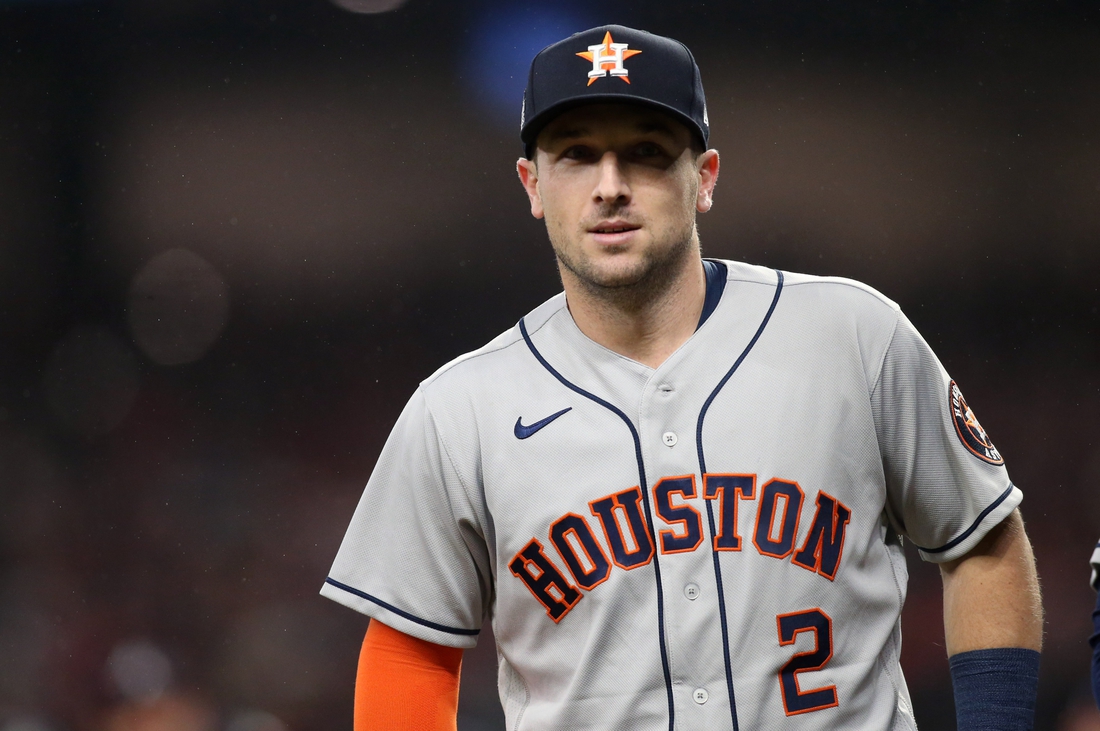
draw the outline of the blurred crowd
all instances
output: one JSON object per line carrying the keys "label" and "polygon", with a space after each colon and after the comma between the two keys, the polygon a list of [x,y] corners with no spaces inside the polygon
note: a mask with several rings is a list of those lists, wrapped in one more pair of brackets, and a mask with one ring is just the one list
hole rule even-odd
{"label": "blurred crowd", "polygon": [[[718,9],[702,3],[533,3],[352,0],[272,3],[175,0],[163,4],[0,0],[0,731],[302,731],[350,727],[355,661],[367,620],[316,596],[390,425],[414,387],[444,362],[487,341],[559,288],[549,248],[514,179],[522,71],[535,49],[572,31],[609,20],[649,28],[687,41],[704,70],[715,145],[724,155],[716,210],[699,221],[705,254],[863,280],[899,301],[962,387],[1025,495],[1022,509],[1037,556],[1048,618],[1037,729],[1100,730],[1088,683],[1091,594],[1087,561],[1100,529],[1100,127],[1100,19],[1081,2],[1028,10],[985,1],[960,10],[939,2],[904,10],[857,2],[833,14],[801,1]],[[955,727],[943,640],[939,575],[913,553],[903,622],[905,670],[922,730]],[[501,729],[492,638],[487,636],[464,662],[460,729]]]}

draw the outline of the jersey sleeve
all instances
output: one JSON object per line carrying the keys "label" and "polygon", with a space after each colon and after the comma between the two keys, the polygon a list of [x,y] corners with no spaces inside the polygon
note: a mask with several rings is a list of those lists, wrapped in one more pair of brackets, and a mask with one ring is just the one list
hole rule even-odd
{"label": "jersey sleeve", "polygon": [[899,313],[896,328],[883,358],[879,378],[872,391],[871,402],[885,475],[887,492],[886,510],[896,530],[916,544],[924,560],[938,563],[953,560],[966,554],[995,526],[1008,516],[1022,500],[1022,492],[1011,483],[1002,459],[958,389],[923,338],[904,315]]}
{"label": "jersey sleeve", "polygon": [[405,408],[389,437],[357,507],[321,594],[409,635],[451,647],[474,647],[486,609],[490,605],[491,575],[482,523],[465,484],[446,450],[421,388]]}

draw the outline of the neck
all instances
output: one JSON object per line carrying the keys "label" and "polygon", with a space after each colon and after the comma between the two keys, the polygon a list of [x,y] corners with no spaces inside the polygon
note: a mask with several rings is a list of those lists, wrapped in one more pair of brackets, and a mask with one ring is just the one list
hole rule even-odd
{"label": "neck", "polygon": [[693,335],[702,312],[706,291],[706,282],[698,247],[694,246],[679,267],[666,271],[664,276],[651,277],[634,285],[614,288],[602,288],[585,282],[559,264],[569,310],[578,327],[587,337],[612,351],[655,369]]}

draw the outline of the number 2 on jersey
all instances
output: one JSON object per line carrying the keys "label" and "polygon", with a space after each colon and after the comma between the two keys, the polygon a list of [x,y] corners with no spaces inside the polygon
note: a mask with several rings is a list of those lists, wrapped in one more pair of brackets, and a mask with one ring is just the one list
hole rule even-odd
{"label": "number 2 on jersey", "polygon": [[798,633],[813,632],[815,640],[813,650],[797,653],[780,669],[779,679],[785,712],[790,716],[838,706],[838,699],[835,685],[804,691],[800,690],[797,676],[799,672],[822,670],[833,655],[831,618],[821,610],[816,608],[777,616],[777,624],[780,646],[794,645]]}

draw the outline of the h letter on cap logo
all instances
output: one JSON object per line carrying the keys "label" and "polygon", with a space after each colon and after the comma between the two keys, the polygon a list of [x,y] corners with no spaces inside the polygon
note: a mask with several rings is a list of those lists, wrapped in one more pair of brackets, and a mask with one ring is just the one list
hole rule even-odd
{"label": "h letter on cap logo", "polygon": [[629,71],[623,67],[624,60],[643,51],[637,50],[628,50],[628,43],[614,43],[611,35],[608,30],[602,43],[588,47],[588,51],[575,54],[593,63],[593,68],[588,73],[589,80],[588,85],[594,83],[597,78],[607,76],[608,72],[614,77],[618,77],[629,84]]}

